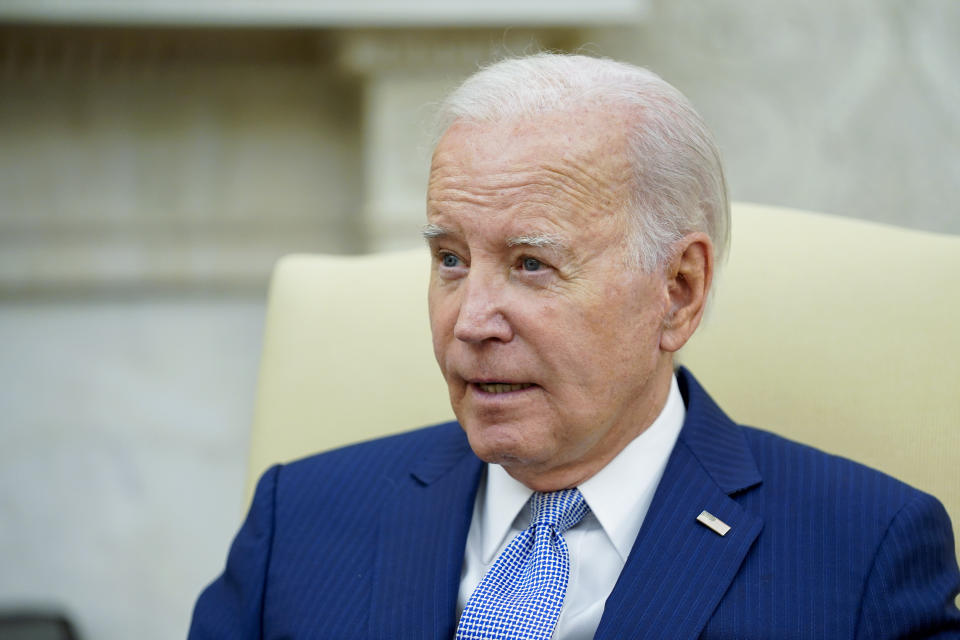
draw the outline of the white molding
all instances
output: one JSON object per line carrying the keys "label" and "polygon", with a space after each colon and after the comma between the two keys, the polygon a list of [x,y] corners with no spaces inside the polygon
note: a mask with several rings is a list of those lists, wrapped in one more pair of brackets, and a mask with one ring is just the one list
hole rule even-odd
{"label": "white molding", "polygon": [[[2,247],[0,254],[0,299],[12,295],[70,291],[79,292],[126,289],[154,289],[187,290],[205,287],[240,290],[259,290],[266,286],[274,263],[285,254],[299,252],[332,252],[333,246],[307,240],[292,234],[267,241],[223,242],[195,242],[150,238],[135,242],[128,241],[114,242],[82,237],[43,238]],[[331,229],[327,235],[337,234],[339,230]]]}
{"label": "white molding", "polygon": [[649,0],[476,0],[321,0],[100,0],[4,0],[0,5],[0,19],[60,23],[289,26],[347,27],[488,26],[587,26],[621,24],[625,21],[639,21],[645,14]]}
{"label": "white molding", "polygon": [[0,19],[30,21],[111,24],[255,25],[272,25],[342,27],[385,26],[390,27],[508,25],[565,26],[608,25],[642,18],[649,0],[466,0],[355,0],[348,2],[337,0],[198,0],[6,0],[0,4]]}

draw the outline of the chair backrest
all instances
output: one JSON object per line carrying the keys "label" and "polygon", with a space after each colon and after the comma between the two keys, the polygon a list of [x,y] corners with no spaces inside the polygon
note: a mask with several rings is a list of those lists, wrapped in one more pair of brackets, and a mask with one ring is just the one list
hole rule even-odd
{"label": "chair backrest", "polygon": [[[729,263],[722,268],[709,316],[680,356],[731,417],[869,464],[939,497],[950,511],[956,534],[960,527],[960,238],[823,215],[736,203]],[[425,299],[429,259],[426,249],[354,258],[296,254],[278,262],[271,286],[253,431],[248,488],[269,464],[344,444],[452,418],[445,386],[433,359]]]}

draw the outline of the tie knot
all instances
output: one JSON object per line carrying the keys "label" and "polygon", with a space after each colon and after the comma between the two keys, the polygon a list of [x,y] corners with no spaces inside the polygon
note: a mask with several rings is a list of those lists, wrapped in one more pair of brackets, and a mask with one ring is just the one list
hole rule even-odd
{"label": "tie knot", "polygon": [[579,522],[589,510],[584,498],[577,488],[573,488],[548,493],[534,492],[531,498],[532,514],[532,520],[534,524],[544,524],[553,526],[560,534]]}

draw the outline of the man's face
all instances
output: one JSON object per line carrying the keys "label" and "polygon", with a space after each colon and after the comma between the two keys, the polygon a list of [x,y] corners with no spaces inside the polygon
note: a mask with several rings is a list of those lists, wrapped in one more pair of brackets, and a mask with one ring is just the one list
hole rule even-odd
{"label": "man's face", "polygon": [[551,490],[577,484],[597,472],[657,416],[669,388],[671,357],[660,349],[660,336],[670,300],[662,274],[646,274],[632,266],[625,208],[630,185],[625,142],[618,133],[618,119],[595,111],[546,115],[536,120],[488,124],[454,123],[441,140],[434,154],[428,192],[428,236],[433,254],[429,306],[435,354],[449,388],[452,406],[478,457],[504,466],[515,478],[536,489]]}

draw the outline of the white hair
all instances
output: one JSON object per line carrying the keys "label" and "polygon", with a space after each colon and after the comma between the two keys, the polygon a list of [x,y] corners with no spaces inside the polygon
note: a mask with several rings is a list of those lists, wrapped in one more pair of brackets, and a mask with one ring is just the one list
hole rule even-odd
{"label": "white hair", "polygon": [[532,118],[547,112],[561,112],[584,107],[625,107],[630,129],[625,131],[632,156],[629,161],[634,170],[633,193],[627,209],[633,212],[631,233],[638,266],[649,272],[665,265],[671,256],[671,245],[688,232],[703,231],[712,239],[717,263],[722,262],[729,240],[729,202],[719,151],[706,125],[683,94],[649,70],[610,59],[551,53],[541,53],[527,57],[500,60],[469,77],[440,104],[437,115],[435,141],[456,121],[485,122]]}

